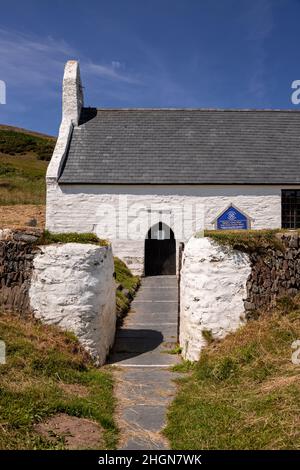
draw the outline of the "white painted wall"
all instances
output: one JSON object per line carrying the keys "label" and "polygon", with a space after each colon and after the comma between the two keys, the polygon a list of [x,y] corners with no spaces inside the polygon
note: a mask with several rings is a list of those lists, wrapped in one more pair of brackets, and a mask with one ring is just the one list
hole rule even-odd
{"label": "white painted wall", "polygon": [[209,330],[215,339],[221,339],[228,333],[236,330],[245,320],[245,314],[243,301],[246,297],[246,283],[251,271],[250,261],[248,255],[228,247],[223,247],[208,238],[197,238],[193,237],[186,245],[183,258],[183,264],[181,273],[180,344],[182,348],[183,358],[193,361],[198,360],[202,348],[207,344],[202,334],[202,330]]}
{"label": "white painted wall", "polygon": [[[198,230],[204,227],[208,229],[214,228],[212,222],[231,202],[254,219],[251,227],[255,229],[270,228],[279,228],[281,224],[281,187],[275,186],[228,186],[142,185],[59,185],[55,182],[47,182],[47,202],[46,225],[49,230],[55,232],[66,232],[70,231],[83,232],[96,232],[98,236],[112,241],[114,254],[124,260],[135,273],[139,274],[143,273],[144,240],[149,228],[158,221],[162,221],[172,228],[177,242],[186,241]],[[184,209],[184,230],[178,230],[176,222]],[[121,221],[127,217],[128,223],[128,230],[124,229]],[[137,225],[140,233],[135,234]],[[201,211],[203,206],[204,222]],[[151,208],[152,212],[147,212]]]}
{"label": "white painted wall", "polygon": [[116,285],[113,277],[114,267],[111,247],[102,247],[89,244],[70,243],[66,244],[58,244],[40,247],[41,252],[34,258],[34,268],[29,293],[31,305],[34,315],[45,323],[57,325],[63,329],[74,332],[82,344],[91,354],[100,365],[104,363],[110,348],[113,344],[116,325],[116,302],[115,295]]}

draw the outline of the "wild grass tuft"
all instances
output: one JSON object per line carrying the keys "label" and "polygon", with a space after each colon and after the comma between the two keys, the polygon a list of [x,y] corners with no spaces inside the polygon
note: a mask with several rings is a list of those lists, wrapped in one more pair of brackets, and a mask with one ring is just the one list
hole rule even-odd
{"label": "wild grass tuft", "polygon": [[192,372],[179,381],[179,391],[169,410],[166,434],[174,449],[300,449],[300,366],[292,363],[291,358],[293,341],[300,338],[300,301],[295,297],[293,306],[289,314],[285,303],[282,308],[278,305],[272,315],[263,315],[256,321],[249,322],[236,332],[229,335],[222,341],[210,344],[203,351],[199,361],[192,366],[178,366]]}
{"label": "wild grass tuft", "polygon": [[[5,341],[7,349],[7,363],[0,366],[0,449],[41,449],[64,448],[63,442],[54,443],[42,438],[35,432],[34,425],[57,413],[65,413],[73,416],[90,418],[98,423],[102,427],[104,432],[105,448],[115,448],[117,432],[113,417],[115,402],[113,395],[113,383],[112,376],[109,370],[95,368],[86,352],[81,348],[75,337],[71,334],[61,332],[55,327],[42,325],[38,322],[29,319],[23,320],[11,315],[0,314],[0,338]],[[83,388],[85,392],[82,396],[71,390],[74,384]],[[71,393],[65,393],[69,385]]]}
{"label": "wild grass tuft", "polygon": [[263,251],[267,247],[273,247],[281,252],[284,248],[282,243],[275,235],[281,230],[276,230],[228,230],[206,230],[204,233],[205,236],[209,237],[218,243],[226,246],[226,245],[236,249],[250,253],[256,251]]}
{"label": "wild grass tuft", "polygon": [[201,333],[202,333],[203,338],[206,340],[207,344],[211,344],[214,340],[214,338],[211,330],[203,329]]}
{"label": "wild grass tuft", "polygon": [[129,309],[131,301],[133,298],[135,293],[139,286],[140,282],[140,278],[132,274],[130,270],[123,261],[116,257],[114,258],[115,264],[115,269],[117,288],[116,294],[117,300],[117,314],[119,321],[125,316]]}
{"label": "wild grass tuft", "polygon": [[96,234],[92,233],[79,233],[75,232],[59,233],[53,233],[46,230],[43,233],[43,234],[38,243],[44,245],[58,243],[77,243],[90,244],[94,244],[102,246],[107,246],[110,244],[106,240],[98,238]]}

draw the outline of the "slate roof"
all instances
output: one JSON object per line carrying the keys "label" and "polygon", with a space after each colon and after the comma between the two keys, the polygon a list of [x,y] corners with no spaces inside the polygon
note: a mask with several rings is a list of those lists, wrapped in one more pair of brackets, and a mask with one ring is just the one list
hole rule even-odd
{"label": "slate roof", "polygon": [[300,111],[170,109],[103,109],[85,108],[82,113],[81,122],[74,129],[67,156],[59,181],[61,183],[134,184],[300,184]]}

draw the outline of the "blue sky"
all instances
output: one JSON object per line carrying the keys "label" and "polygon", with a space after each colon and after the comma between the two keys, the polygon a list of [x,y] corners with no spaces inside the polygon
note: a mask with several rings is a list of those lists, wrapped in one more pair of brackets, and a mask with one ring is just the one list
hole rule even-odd
{"label": "blue sky", "polygon": [[290,102],[292,80],[300,79],[300,0],[79,0],[14,0],[6,1],[0,0],[0,79],[7,83],[7,105],[0,105],[0,123],[10,124],[53,134],[57,134],[61,113],[61,85],[64,63],[69,59],[80,59],[86,105],[101,107],[188,107],[221,108],[298,108]]}

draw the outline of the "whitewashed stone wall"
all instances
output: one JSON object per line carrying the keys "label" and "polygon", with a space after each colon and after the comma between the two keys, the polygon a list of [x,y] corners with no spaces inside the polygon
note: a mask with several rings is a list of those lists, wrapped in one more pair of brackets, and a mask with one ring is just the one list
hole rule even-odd
{"label": "whitewashed stone wall", "polygon": [[34,266],[29,294],[31,307],[35,316],[47,324],[54,324],[65,330],[72,331],[100,365],[104,363],[110,348],[113,344],[116,325],[116,316],[115,281],[113,277],[114,265],[111,247],[102,247],[90,244],[67,243],[39,247],[41,251],[34,259]]}
{"label": "whitewashed stone wall", "polygon": [[197,238],[193,237],[186,245],[184,253],[181,275],[180,337],[183,358],[194,361],[199,359],[201,349],[207,344],[202,334],[202,330],[208,330],[214,338],[221,339],[228,333],[234,331],[245,322],[245,315],[243,299],[247,298],[246,282],[251,272],[251,268],[248,255],[228,247],[223,247],[208,238]]}
{"label": "whitewashed stone wall", "polygon": [[[204,206],[204,226],[208,229],[214,228],[212,222],[231,202],[253,219],[252,228],[256,229],[269,228],[279,228],[281,224],[281,188],[277,186],[179,186],[168,186],[134,185],[130,186],[80,185],[61,185],[47,181],[47,205],[46,224],[48,229],[53,232],[95,232],[100,237],[108,238],[112,243],[114,254],[124,260],[135,274],[142,274],[144,265],[144,242],[147,232],[155,222],[162,221],[168,225],[174,230],[177,243],[189,240],[192,235],[203,226],[202,214],[189,211],[191,207]],[[186,228],[183,233],[177,233],[174,220],[184,209],[184,223]],[[128,214],[128,229],[127,234],[122,227],[122,220]],[[132,235],[138,225],[140,232],[132,240]],[[128,205],[124,208],[124,197]],[[151,217],[155,217],[150,220],[150,208],[152,208]]]}

